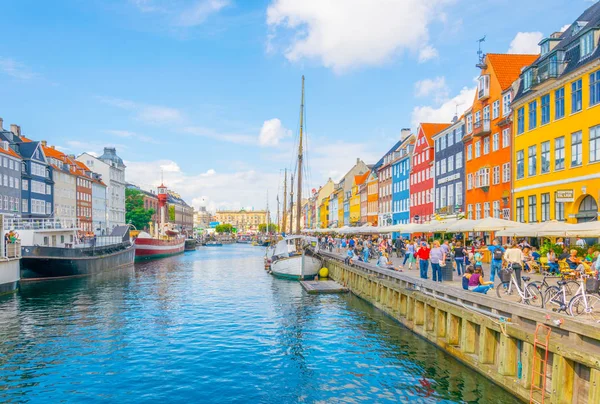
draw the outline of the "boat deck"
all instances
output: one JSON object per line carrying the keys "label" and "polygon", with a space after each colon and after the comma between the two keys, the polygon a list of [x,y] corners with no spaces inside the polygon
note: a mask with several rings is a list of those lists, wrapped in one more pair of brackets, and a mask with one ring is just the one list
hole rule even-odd
{"label": "boat deck", "polygon": [[302,281],[300,282],[303,288],[310,294],[324,294],[345,293],[349,291],[348,288],[345,287],[332,280],[324,280],[322,281]]}

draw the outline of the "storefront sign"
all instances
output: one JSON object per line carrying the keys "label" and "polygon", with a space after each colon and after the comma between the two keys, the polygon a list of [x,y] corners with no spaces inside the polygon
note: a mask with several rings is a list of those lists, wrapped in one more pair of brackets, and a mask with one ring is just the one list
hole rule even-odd
{"label": "storefront sign", "polygon": [[555,194],[555,201],[558,202],[574,202],[574,192],[571,188],[571,190],[557,190]]}

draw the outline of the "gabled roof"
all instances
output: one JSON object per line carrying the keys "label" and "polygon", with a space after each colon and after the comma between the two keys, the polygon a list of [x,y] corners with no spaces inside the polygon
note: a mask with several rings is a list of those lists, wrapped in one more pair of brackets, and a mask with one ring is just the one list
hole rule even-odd
{"label": "gabled roof", "polygon": [[402,140],[399,140],[391,147],[381,158],[371,169],[371,171],[375,172],[382,166],[384,161],[384,157],[389,154],[394,152],[400,145],[402,142]]}
{"label": "gabled roof", "polygon": [[356,184],[357,185],[361,185],[365,182],[368,177],[370,173],[370,171],[368,171],[362,174],[354,176],[354,180]]}
{"label": "gabled roof", "polygon": [[421,123],[419,127],[427,139],[430,144],[433,136],[447,128],[453,124],[450,123]]}
{"label": "gabled roof", "polygon": [[487,60],[492,66],[497,79],[503,91],[512,85],[513,82],[519,77],[522,68],[531,64],[538,58],[538,55],[524,54],[495,54],[487,54]]}
{"label": "gabled roof", "polygon": [[37,141],[33,142],[31,141],[27,141],[29,142],[19,143],[19,151],[23,158],[31,158],[40,145],[41,143]]}
{"label": "gabled roof", "polygon": [[0,153],[16,158],[21,159],[21,156],[18,154],[13,150],[9,146],[7,150],[5,150],[0,144]]}

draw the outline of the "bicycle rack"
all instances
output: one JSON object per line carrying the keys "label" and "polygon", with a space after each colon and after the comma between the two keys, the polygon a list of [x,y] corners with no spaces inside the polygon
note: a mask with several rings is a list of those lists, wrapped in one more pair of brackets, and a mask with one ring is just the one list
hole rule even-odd
{"label": "bicycle rack", "polygon": [[[543,404],[546,396],[546,384],[547,368],[549,341],[551,332],[551,328],[543,324],[537,324],[535,332],[534,344],[533,348],[532,369],[530,395],[530,404]],[[541,401],[537,401],[534,397],[535,392],[541,396]],[[538,348],[540,348],[543,352],[538,355]],[[540,331],[543,332],[540,339]]]}

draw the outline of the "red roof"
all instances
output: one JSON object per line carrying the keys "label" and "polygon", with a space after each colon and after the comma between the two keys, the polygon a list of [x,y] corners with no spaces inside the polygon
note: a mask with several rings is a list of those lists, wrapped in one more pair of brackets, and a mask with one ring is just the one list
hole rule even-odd
{"label": "red roof", "polygon": [[354,176],[354,180],[356,184],[357,185],[361,185],[365,182],[368,177],[370,173],[370,171],[368,171],[364,173],[359,175]]}
{"label": "red roof", "polygon": [[9,146],[7,150],[0,146],[0,152],[7,155],[20,159],[22,158],[13,150]]}
{"label": "red roof", "polygon": [[519,77],[522,68],[531,64],[539,57],[539,55],[519,54],[487,54],[487,60],[492,66],[495,74],[503,91],[510,87],[515,80]]}
{"label": "red roof", "polygon": [[422,123],[421,122],[420,127],[427,139],[430,144],[433,136],[452,125],[451,123]]}

